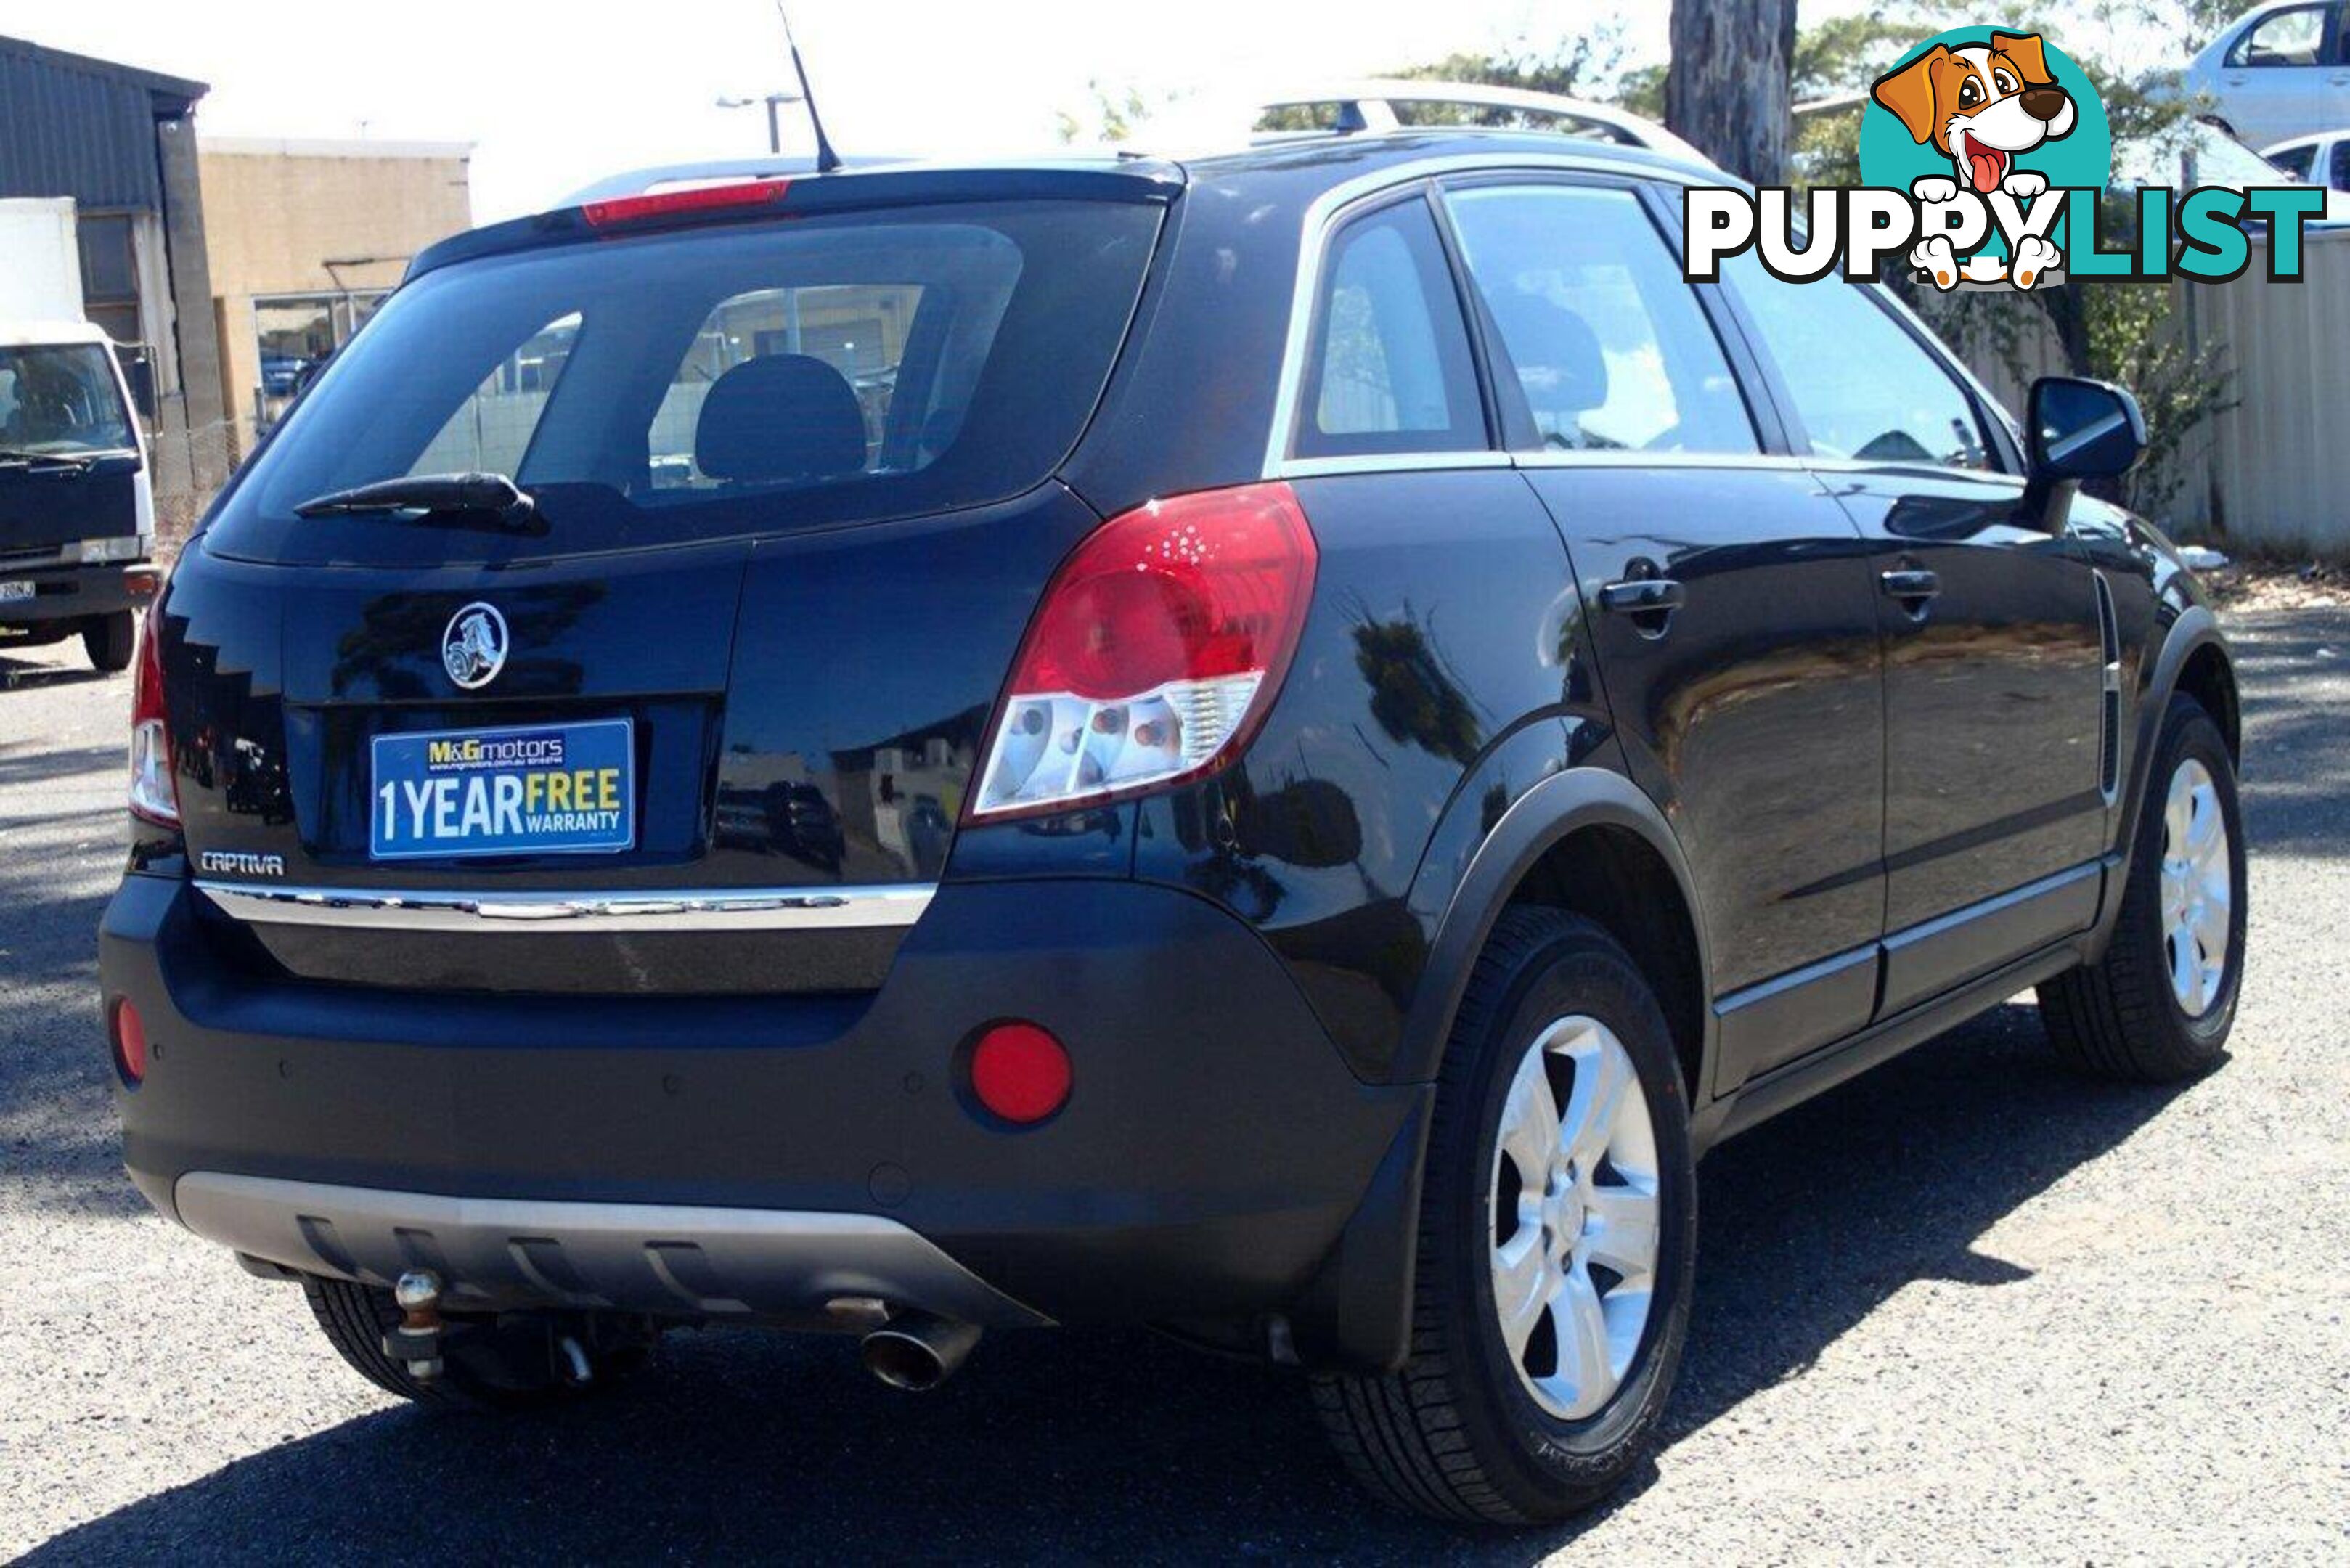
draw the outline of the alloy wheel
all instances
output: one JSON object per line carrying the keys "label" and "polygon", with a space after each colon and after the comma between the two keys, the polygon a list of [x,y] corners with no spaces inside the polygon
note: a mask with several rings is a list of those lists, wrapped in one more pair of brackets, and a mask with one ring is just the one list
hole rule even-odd
{"label": "alloy wheel", "polygon": [[1650,1312],[1661,1220],[1656,1137],[1634,1064],[1617,1034],[1596,1019],[1575,1014],[1552,1023],[1527,1048],[1504,1097],[1489,1190],[1492,1299],[1503,1344],[1529,1394],[1552,1416],[1576,1420],[1597,1412],[1622,1385],[1639,1349]]}
{"label": "alloy wheel", "polygon": [[2175,770],[2167,791],[2160,880],[2161,909],[2170,984],[2176,1000],[2189,1018],[2199,1018],[2209,1011],[2220,993],[2230,960],[2232,873],[2229,834],[2215,783],[2202,761],[2189,756]]}

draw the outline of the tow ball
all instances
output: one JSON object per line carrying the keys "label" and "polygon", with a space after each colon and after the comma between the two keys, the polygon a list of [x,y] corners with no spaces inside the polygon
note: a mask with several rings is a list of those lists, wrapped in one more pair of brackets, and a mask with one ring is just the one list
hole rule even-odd
{"label": "tow ball", "polygon": [[403,1273],[394,1286],[394,1301],[403,1314],[401,1324],[383,1335],[384,1354],[402,1364],[410,1376],[421,1384],[437,1380],[443,1373],[442,1342],[446,1325],[439,1311],[443,1282],[434,1272],[420,1270]]}

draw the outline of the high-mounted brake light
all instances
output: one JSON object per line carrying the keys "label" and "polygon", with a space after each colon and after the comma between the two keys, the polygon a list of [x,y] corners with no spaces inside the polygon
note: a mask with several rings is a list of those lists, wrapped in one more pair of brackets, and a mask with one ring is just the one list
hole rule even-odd
{"label": "high-mounted brake light", "polygon": [[130,755],[130,776],[129,804],[132,815],[161,826],[177,827],[180,821],[158,643],[159,624],[152,607],[142,617],[135,667]]}
{"label": "high-mounted brake light", "polygon": [[585,202],[581,210],[588,225],[605,228],[708,211],[769,204],[782,200],[791,182],[785,180],[764,180],[749,182],[700,187]]}
{"label": "high-mounted brake light", "polygon": [[1210,772],[1243,748],[1270,706],[1300,638],[1318,559],[1314,536],[1289,485],[1275,482],[1173,497],[1118,515],[1087,536],[1059,568],[1025,637],[992,730],[972,816],[984,818],[1064,809],[1167,785]]}

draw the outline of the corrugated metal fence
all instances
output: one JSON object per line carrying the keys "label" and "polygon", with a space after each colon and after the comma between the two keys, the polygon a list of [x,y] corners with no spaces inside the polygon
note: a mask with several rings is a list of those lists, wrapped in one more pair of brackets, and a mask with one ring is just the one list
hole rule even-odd
{"label": "corrugated metal fence", "polygon": [[[2189,348],[2215,345],[2223,349],[2236,406],[2218,415],[2189,442],[2177,462],[2178,483],[2155,520],[2171,533],[2242,554],[2350,558],[2350,504],[2345,504],[2345,463],[2350,460],[2350,228],[2306,232],[2303,277],[2295,281],[2270,281],[2267,242],[2255,239],[2246,275],[2225,285],[2171,282],[2166,329],[2181,334]],[[2009,409],[2022,411],[2032,376],[2064,372],[2064,359],[2053,334],[2043,330],[2017,346],[2026,374],[2016,375],[1999,353],[1980,349],[1967,356],[1978,373]],[[2099,283],[2098,287],[2153,286]]]}

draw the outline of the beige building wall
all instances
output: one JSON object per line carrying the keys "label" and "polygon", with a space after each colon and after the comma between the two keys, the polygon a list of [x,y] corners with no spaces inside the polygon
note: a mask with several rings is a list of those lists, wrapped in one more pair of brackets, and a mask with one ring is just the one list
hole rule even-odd
{"label": "beige building wall", "polygon": [[396,286],[413,254],[442,238],[472,226],[468,144],[206,139],[200,143],[200,168],[212,282],[221,334],[224,396],[243,443],[253,440],[263,378],[256,305],[288,296],[366,302]]}

